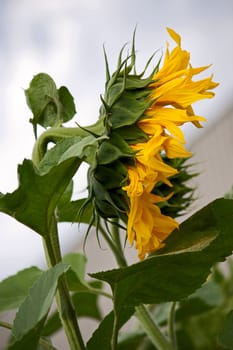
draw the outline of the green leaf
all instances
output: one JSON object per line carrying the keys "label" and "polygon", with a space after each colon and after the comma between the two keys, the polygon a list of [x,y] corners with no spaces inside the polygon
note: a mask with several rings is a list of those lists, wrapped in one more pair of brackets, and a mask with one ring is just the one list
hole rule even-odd
{"label": "green leaf", "polygon": [[85,280],[85,271],[87,259],[85,255],[78,253],[72,253],[68,254],[63,257],[63,261],[64,263],[69,265],[70,267],[69,271],[67,273],[67,277],[70,290],[81,291],[88,289],[88,285],[86,281]]}
{"label": "green leaf", "polygon": [[92,135],[88,135],[80,140],[79,142],[74,142],[63,154],[60,160],[60,162],[72,157],[77,157],[85,159],[88,163],[93,163],[94,159],[95,159],[99,141],[106,138],[106,136],[105,135],[98,138]]}
{"label": "green leaf", "polygon": [[[87,350],[100,350],[98,349],[110,350],[112,349],[111,344],[111,340],[113,328],[114,319],[114,315],[113,311],[106,316],[92,336],[89,340],[87,344]],[[134,312],[134,308],[124,308],[121,313],[120,315],[119,324],[119,329],[128,321],[133,314]]]}
{"label": "green leaf", "polygon": [[44,73],[40,73],[35,76],[30,83],[29,88],[25,92],[27,103],[33,114],[33,118],[31,121],[33,125],[39,124],[45,127],[49,126],[53,126],[57,118],[57,106],[59,98],[55,82],[53,80],[49,75]]}
{"label": "green leaf", "polygon": [[83,139],[82,138],[78,136],[74,136],[76,137],[70,137],[57,142],[57,144],[49,150],[46,153],[43,158],[40,162],[38,167],[39,169],[40,174],[43,175],[47,173],[55,166],[61,163],[62,161],[61,157],[62,158],[64,154],[70,147],[79,142]]}
{"label": "green leaf", "polygon": [[59,88],[58,92],[62,110],[61,112],[62,116],[62,120],[65,122],[71,120],[76,113],[76,110],[73,97],[70,93],[68,89],[64,86],[63,86]]}
{"label": "green leaf", "polygon": [[[101,313],[98,304],[98,295],[89,292],[85,292],[77,292],[72,295],[72,302],[78,317],[87,317],[92,318],[97,320],[101,320]],[[47,337],[50,336],[59,330],[62,326],[58,312],[54,312],[50,317],[44,326],[42,334]],[[98,281],[90,283],[93,288],[100,289],[103,285]]]}
{"label": "green leaf", "polygon": [[67,203],[70,203],[73,192],[73,180],[71,180],[64,192],[60,198],[58,203],[57,206],[56,215],[59,207],[61,208],[65,206],[66,206]]}
{"label": "green leaf", "polygon": [[[184,330],[182,329],[178,329],[178,331],[176,333],[177,344],[177,348],[180,350],[199,350],[200,348],[197,349],[195,346],[195,349],[191,338],[188,333]],[[203,348],[202,350],[204,350]]]}
{"label": "green leaf", "polygon": [[36,267],[31,267],[20,271],[16,274],[5,279],[0,282],[0,311],[10,310],[18,307],[26,297],[28,294],[29,290],[35,281],[39,278],[42,273],[43,272]]}
{"label": "green leaf", "polygon": [[19,166],[18,170],[19,180],[19,188],[12,193],[0,197],[0,211],[1,211],[13,217],[20,222],[24,224],[43,236],[47,236],[51,224],[56,206],[61,196],[67,187],[81,163],[81,160],[76,158],[71,158],[53,167],[50,171],[44,175],[40,174],[37,169],[30,160],[24,160],[23,164]]}
{"label": "green leaf", "polygon": [[[91,293],[87,291],[88,292],[80,292],[76,293],[72,296],[72,300],[78,317],[87,317],[92,318],[97,320],[101,320],[101,314],[100,310],[98,306],[98,299],[99,295]],[[99,281],[96,281],[90,284],[93,288],[99,289],[102,288],[102,283],[99,283]],[[98,282],[97,284],[95,283]]]}
{"label": "green leaf", "polygon": [[48,319],[45,324],[42,331],[42,336],[47,337],[49,337],[57,332],[61,329],[62,325],[58,312],[54,312]]}
{"label": "green leaf", "polygon": [[222,290],[218,284],[211,280],[202,285],[202,287],[189,296],[186,300],[182,301],[179,308],[176,312],[176,319],[177,321],[186,319],[194,315],[198,315],[222,304],[224,300],[224,296]]}
{"label": "green leaf", "polygon": [[30,83],[29,88],[25,92],[27,103],[33,114],[31,121],[34,127],[35,135],[36,133],[36,128],[37,124],[38,124],[44,127],[59,125],[70,120],[76,112],[73,98],[69,91],[66,87],[62,86],[58,91],[54,80],[47,74],[43,73],[39,73],[34,77]]}
{"label": "green leaf", "polygon": [[141,348],[139,347],[145,337],[146,336],[144,332],[140,330],[136,331],[130,332],[126,332],[119,336],[119,339],[118,350],[133,350]]}
{"label": "green leaf", "polygon": [[69,267],[61,263],[42,273],[42,274],[30,290],[29,294],[20,307],[16,315],[13,325],[12,331],[13,339],[9,347],[9,350],[19,350],[28,349],[32,350],[36,349],[39,341],[43,326],[52,303],[57,287],[58,281],[62,274],[66,272]]}
{"label": "green leaf", "polygon": [[[84,207],[84,209],[83,206],[87,199],[83,198],[75,201],[67,202],[66,205],[62,205],[62,206],[58,204],[57,216],[59,222],[73,222],[71,223],[77,222],[82,223],[89,224],[91,220],[93,211],[93,206],[91,202],[86,203]],[[81,207],[82,209],[83,207],[81,214],[80,211]]]}
{"label": "green leaf", "polygon": [[78,253],[69,253],[63,257],[63,263],[64,263],[70,266],[70,268],[66,275],[67,277],[69,288],[71,290],[77,292],[86,293],[84,292],[93,293],[93,289],[95,285],[96,285],[98,289],[101,288],[102,284],[98,281],[94,281],[88,282],[85,280],[85,272],[87,260],[86,256],[82,254]]}
{"label": "green leaf", "polygon": [[223,327],[219,336],[218,343],[225,349],[233,350],[233,309],[226,317]]}
{"label": "green leaf", "polygon": [[95,159],[99,141],[106,138],[106,136],[98,137],[89,134],[86,136],[75,136],[66,138],[56,143],[54,147],[47,151],[45,155],[39,164],[39,169],[41,174],[46,174],[53,166],[57,165],[70,158],[78,157],[78,158],[83,159],[88,163],[92,163]]}
{"label": "green leaf", "polygon": [[143,261],[130,266],[130,267],[92,274],[91,276],[110,283],[114,296],[116,313],[120,313],[122,309],[127,306],[135,306],[141,303],[150,304],[180,300],[191,294],[205,282],[208,275],[213,264],[219,261],[223,261],[226,257],[230,255],[233,249],[233,200],[219,199],[213,202],[195,214],[181,225],[179,230],[175,231],[168,239],[165,247],[160,254],[155,255]]}

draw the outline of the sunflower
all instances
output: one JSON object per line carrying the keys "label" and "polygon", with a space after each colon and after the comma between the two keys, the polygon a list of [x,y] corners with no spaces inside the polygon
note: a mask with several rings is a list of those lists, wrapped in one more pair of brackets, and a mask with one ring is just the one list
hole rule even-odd
{"label": "sunflower", "polygon": [[[168,33],[175,43],[175,47],[170,52],[168,43],[162,67],[159,63],[148,77],[144,78],[145,71],[140,74],[136,74],[135,67],[135,51],[133,42],[131,55],[122,61],[122,51],[119,57],[117,71],[110,75],[107,60],[106,65],[107,78],[105,95],[101,98],[103,103],[100,112],[100,118],[103,122],[103,134],[108,137],[100,144],[96,158],[96,162],[89,172],[89,179],[90,197],[94,201],[96,213],[106,220],[117,217],[125,222],[129,243],[135,244],[140,259],[144,259],[147,254],[155,251],[164,245],[164,241],[178,225],[174,215],[190,204],[190,197],[184,197],[191,190],[183,184],[189,178],[188,171],[183,165],[183,159],[190,158],[192,154],[185,149],[185,137],[180,127],[185,123],[190,122],[199,128],[205,119],[195,114],[192,107],[193,102],[215,96],[212,91],[218,84],[212,81],[212,76],[199,80],[192,80],[196,75],[206,70],[209,66],[193,68],[190,63],[190,53],[181,48],[181,37],[173,30],[168,28]],[[173,181],[174,177],[182,190],[179,200],[182,205],[173,202],[175,209],[172,216],[166,215],[164,209],[177,194]],[[163,185],[170,189],[167,193],[160,193]],[[105,175],[111,173],[110,179]]]}

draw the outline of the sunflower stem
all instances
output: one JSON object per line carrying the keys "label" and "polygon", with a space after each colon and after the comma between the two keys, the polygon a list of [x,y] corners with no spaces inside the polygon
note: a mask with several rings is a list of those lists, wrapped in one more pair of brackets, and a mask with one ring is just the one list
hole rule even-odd
{"label": "sunflower stem", "polygon": [[[59,314],[62,323],[66,334],[67,339],[69,343],[71,350],[84,350],[85,348],[84,344],[77,320],[76,314],[72,304],[68,287],[65,274],[60,278],[56,295],[56,301]],[[58,236],[57,223],[54,217],[49,234],[45,237],[43,242],[44,246],[47,263],[49,267],[54,266],[62,260],[59,241]]]}
{"label": "sunflower stem", "polygon": [[[67,282],[65,275],[62,275],[58,283],[58,286],[56,294],[56,300],[58,312],[71,350],[84,350],[85,346],[82,337],[79,327],[75,310],[72,303]],[[47,146],[50,141],[55,143],[61,139],[74,136],[84,136],[89,133],[79,128],[71,128],[55,127],[47,130],[37,139],[32,154],[32,161],[37,167],[47,151]],[[48,267],[52,267],[62,261],[62,256],[59,242],[57,221],[54,214],[50,225],[46,234],[43,239],[44,250]]]}
{"label": "sunflower stem", "polygon": [[123,267],[127,266],[127,263],[124,254],[122,254],[122,250],[119,250],[119,248],[116,243],[111,237],[108,232],[107,233],[101,225],[100,224],[99,228],[102,235],[106,241],[112,251],[115,258],[119,267]]}
{"label": "sunflower stem", "polygon": [[37,167],[38,165],[47,151],[47,147],[50,142],[55,143],[61,140],[66,138],[78,136],[82,138],[87,136],[92,133],[97,134],[101,134],[102,126],[102,121],[100,118],[95,124],[87,127],[88,128],[74,127],[53,127],[48,129],[42,133],[35,143],[32,154],[32,160]]}
{"label": "sunflower stem", "polygon": [[173,346],[174,350],[178,349],[177,348],[176,338],[175,321],[176,306],[176,302],[172,302],[171,305],[169,316],[168,323],[168,329],[169,337]]}
{"label": "sunflower stem", "polygon": [[173,346],[170,343],[165,337],[155,323],[148,311],[145,307],[144,305],[140,305],[136,307],[135,308],[136,312],[136,316],[140,322],[141,325],[151,341],[156,347],[159,350],[174,350]]}
{"label": "sunflower stem", "polygon": [[117,250],[116,250],[119,262],[118,265],[121,267],[125,267],[128,265],[125,257],[124,252],[122,248],[121,238],[120,236],[120,232],[118,224],[119,223],[119,219],[114,219],[112,225],[112,237],[116,247],[117,247]]}

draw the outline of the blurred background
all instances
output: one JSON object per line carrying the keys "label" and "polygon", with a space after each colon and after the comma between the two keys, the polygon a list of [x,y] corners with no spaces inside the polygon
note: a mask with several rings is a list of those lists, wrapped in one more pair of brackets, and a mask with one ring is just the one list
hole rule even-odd
{"label": "blurred background", "polygon": [[[124,44],[131,41],[133,32],[137,25],[136,46],[139,71],[153,52],[158,49],[164,52],[166,45],[166,40],[170,40],[166,31],[167,25],[182,35],[182,47],[191,52],[191,62],[193,67],[212,64],[207,75],[214,74],[214,80],[220,82],[220,86],[216,89],[216,96],[213,100],[200,102],[194,106],[196,113],[204,116],[209,120],[201,131],[191,125],[185,129],[188,148],[195,153],[194,160],[197,169],[201,174],[197,181],[199,200],[194,210],[227,191],[233,183],[233,159],[232,155],[233,115],[232,95],[233,91],[232,63],[233,51],[233,2],[229,0],[188,0],[84,0],[0,0],[0,65],[1,69],[0,90],[0,114],[1,118],[0,139],[0,189],[1,193],[12,192],[17,186],[17,164],[22,163],[24,158],[30,158],[34,140],[32,127],[29,121],[31,116],[25,100],[24,93],[34,75],[40,72],[45,72],[52,76],[59,88],[62,84],[68,87],[75,99],[77,114],[75,120],[83,126],[97,121],[100,102],[99,95],[103,93],[105,80],[105,69],[103,53],[103,44],[105,45],[111,69],[115,69],[118,52]],[[0,214],[0,278],[2,279],[19,270],[32,265],[45,266],[43,251],[40,237],[6,215]],[[75,225],[64,224],[60,226],[63,253],[77,248],[81,235]],[[101,268],[106,269],[110,267],[108,252],[103,251],[97,252],[99,247],[92,248],[103,258]],[[82,196],[86,183],[84,166],[77,195]],[[90,272],[97,268],[96,262],[100,258],[92,254],[90,261]]]}

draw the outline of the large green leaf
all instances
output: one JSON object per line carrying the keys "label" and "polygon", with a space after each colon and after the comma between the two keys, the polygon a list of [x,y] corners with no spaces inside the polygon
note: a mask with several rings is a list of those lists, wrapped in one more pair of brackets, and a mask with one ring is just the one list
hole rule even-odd
{"label": "large green leaf", "polygon": [[45,321],[53,300],[56,290],[59,278],[66,272],[69,267],[70,266],[60,263],[42,274],[30,290],[29,294],[20,307],[17,313],[13,324],[12,333],[13,339],[9,347],[9,350],[23,350],[28,349],[32,350],[36,349],[42,330]]}
{"label": "large green leaf", "polygon": [[59,201],[57,211],[57,217],[59,222],[72,222],[72,223],[76,222],[88,224],[90,223],[92,218],[93,212],[93,203],[89,201],[87,204],[87,198],[83,198],[78,200],[72,201],[63,202],[61,206]]}
{"label": "large green leaf", "polygon": [[16,274],[9,277],[5,279],[0,282],[0,311],[3,311],[13,309],[19,306],[28,294],[29,290],[33,284],[39,277],[43,272],[36,267],[31,267],[20,271]]}
{"label": "large green leaf", "polygon": [[218,261],[222,261],[231,254],[233,247],[233,201],[225,199],[217,199],[195,214],[181,225],[179,230],[175,231],[169,238],[164,249],[160,253],[129,267],[103,272],[92,274],[91,276],[107,282],[110,284],[114,294],[115,308],[117,314],[126,306],[134,306],[142,303],[146,304],[180,300],[186,297],[192,293],[204,283],[210,272],[211,266]]}
{"label": "large green leaf", "polygon": [[56,206],[61,196],[70,182],[73,176],[76,172],[81,163],[81,160],[77,158],[70,158],[51,168],[49,172],[43,175],[40,174],[37,169],[30,160],[24,160],[23,164],[19,166],[18,170],[19,180],[19,188],[12,193],[0,197],[0,211],[1,211],[13,217],[43,236],[48,234]]}

